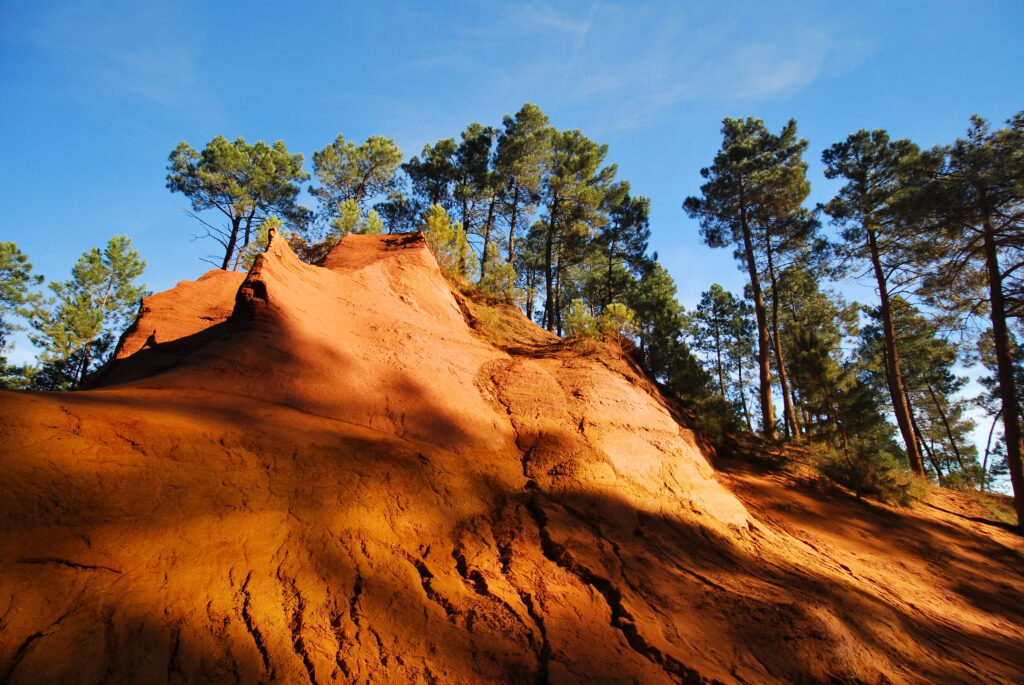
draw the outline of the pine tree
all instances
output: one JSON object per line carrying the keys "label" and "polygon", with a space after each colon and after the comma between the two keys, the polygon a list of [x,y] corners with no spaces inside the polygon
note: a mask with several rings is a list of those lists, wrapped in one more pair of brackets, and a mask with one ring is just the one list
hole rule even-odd
{"label": "pine tree", "polygon": [[[813,331],[821,345],[839,361],[841,357],[841,346],[844,338],[856,336],[859,310],[857,303],[848,304],[840,294],[820,288],[818,273],[798,263],[788,266],[779,272],[774,296],[778,301],[777,305],[780,335],[787,359],[791,359],[801,351],[797,344],[804,340],[803,331]],[[792,404],[806,429],[811,418],[803,400],[808,390],[800,374],[794,372],[791,376],[790,390]]]}
{"label": "pine tree", "polygon": [[548,119],[536,105],[527,102],[513,117],[506,115],[503,121],[503,130],[498,139],[494,164],[501,201],[501,211],[505,218],[508,228],[507,251],[509,264],[515,265],[517,239],[524,228],[530,225],[530,218],[539,199],[542,175],[549,155],[552,130],[548,125]]}
{"label": "pine tree", "polygon": [[[515,260],[514,264],[517,275],[517,283],[523,294],[523,306],[525,315],[532,321],[536,320],[535,307],[545,275],[544,257],[545,239],[548,230],[546,221],[538,220],[532,225],[520,247],[515,253]],[[542,321],[536,321],[540,325],[544,325]]]}
{"label": "pine tree", "polygon": [[792,119],[778,135],[771,134],[760,119],[740,120],[727,118],[722,122],[723,144],[712,165],[700,171],[707,182],[701,187],[702,197],[687,197],[683,206],[690,216],[700,221],[702,240],[711,247],[737,246],[736,255],[745,265],[749,276],[758,332],[758,356],[762,429],[767,437],[775,438],[775,418],[772,400],[770,360],[771,346],[764,294],[761,284],[758,243],[759,232],[773,217],[786,216],[806,185],[806,167],[800,156],[807,142],[797,141],[795,123]]}
{"label": "pine tree", "polygon": [[915,437],[903,382],[900,362],[901,355],[896,343],[890,299],[893,289],[904,286],[909,279],[908,264],[901,241],[906,241],[906,223],[897,203],[900,194],[907,182],[902,170],[918,153],[916,146],[908,140],[891,141],[885,131],[879,130],[872,132],[861,130],[825,151],[822,156],[828,178],[842,178],[848,181],[824,209],[843,230],[844,254],[851,259],[870,264],[879,295],[882,327],[886,349],[886,369],[889,394],[895,417],[905,444],[911,468],[917,474],[924,474],[923,460]]}
{"label": "pine tree", "polygon": [[7,335],[24,328],[10,321],[12,316],[25,317],[31,316],[33,308],[40,302],[40,295],[31,291],[31,287],[42,283],[43,277],[39,275],[32,275],[32,265],[25,254],[20,251],[14,242],[0,242],[0,355],[8,346]]}
{"label": "pine tree", "polygon": [[310,188],[310,192],[321,201],[327,213],[331,214],[344,200],[354,200],[362,210],[367,199],[388,193],[394,188],[396,171],[403,157],[392,139],[381,136],[372,136],[358,146],[353,141],[346,141],[343,135],[339,134],[336,140],[322,150],[313,153],[314,175],[321,185]]}
{"label": "pine tree", "polygon": [[457,181],[457,163],[456,158],[457,146],[453,138],[445,138],[432,145],[427,143],[419,156],[415,156],[401,165],[411,182],[414,194],[428,206],[439,204],[448,212],[453,210],[456,204],[453,192],[454,185]]}
{"label": "pine tree", "polygon": [[427,208],[422,229],[427,242],[439,266],[448,278],[455,280],[471,278],[475,269],[475,262],[464,231],[460,222],[452,222],[448,214],[439,203]]}
{"label": "pine tree", "polygon": [[[290,155],[283,141],[278,141],[271,147],[260,141],[250,146],[241,137],[232,143],[218,135],[200,153],[183,141],[170,155],[166,187],[185,196],[191,201],[191,215],[205,227],[206,235],[220,244],[225,252],[219,268],[237,268],[240,255],[253,237],[253,232],[262,220],[273,214],[280,216],[288,226],[304,232],[310,218],[309,210],[296,203],[300,189],[296,183],[308,179],[310,175],[302,171],[303,155]],[[216,225],[200,217],[198,213],[210,210],[220,213],[227,221],[227,225]]]}
{"label": "pine tree", "polygon": [[95,247],[85,252],[74,266],[71,280],[49,284],[55,296],[37,311],[31,322],[36,332],[29,337],[42,351],[40,357],[45,369],[55,370],[54,389],[80,387],[90,373],[101,364],[116,334],[126,326],[140,300],[145,286],[133,283],[146,267],[127,236],[114,236],[102,252]]}
{"label": "pine tree", "polygon": [[561,328],[561,278],[566,268],[583,256],[583,247],[591,229],[604,221],[599,211],[616,172],[616,166],[601,167],[607,152],[607,145],[599,145],[583,135],[579,130],[553,132],[549,172],[543,181],[542,196],[546,211],[544,256],[545,274],[545,325],[549,331],[558,332]]}
{"label": "pine tree", "polygon": [[612,303],[621,301],[631,282],[647,263],[648,242],[650,237],[649,219],[650,199],[645,197],[634,197],[630,195],[628,182],[621,182],[618,192],[610,193],[612,201],[609,210],[609,220],[593,240],[594,247],[600,252],[602,259],[601,267],[604,277],[603,291],[598,301],[602,309]]}
{"label": "pine tree", "polygon": [[979,301],[987,311],[992,333],[1001,404],[1006,455],[1020,528],[1024,529],[1024,436],[1021,429],[1019,397],[1014,369],[1011,323],[1024,314],[1019,296],[1024,275],[1024,114],[1023,110],[1010,120],[1008,126],[994,132],[981,117],[974,117],[967,137],[940,151],[944,161],[934,181],[928,185],[924,197],[934,219],[933,230],[926,233],[922,242],[939,258],[924,289],[937,296],[933,302],[959,304],[965,309],[977,311]]}
{"label": "pine tree", "polygon": [[735,340],[739,334],[739,303],[733,295],[718,284],[713,284],[711,288],[703,293],[691,320],[694,349],[704,353],[709,360],[718,382],[719,394],[724,400],[727,396],[727,387],[729,383],[730,351]]}
{"label": "pine tree", "polygon": [[460,142],[455,153],[455,182],[453,188],[454,199],[461,209],[462,226],[468,235],[477,235],[482,239],[481,254],[481,276],[485,275],[487,261],[485,257],[490,244],[498,196],[496,185],[499,177],[491,171],[491,152],[498,132],[493,128],[474,122],[462,132]]}
{"label": "pine tree", "polygon": [[14,242],[0,242],[0,388],[16,385],[21,374],[18,367],[8,366],[5,352],[13,347],[8,337],[13,333],[25,329],[12,321],[12,317],[30,318],[41,299],[40,294],[30,289],[43,281],[42,275],[32,275],[32,265],[25,254],[20,251]]}

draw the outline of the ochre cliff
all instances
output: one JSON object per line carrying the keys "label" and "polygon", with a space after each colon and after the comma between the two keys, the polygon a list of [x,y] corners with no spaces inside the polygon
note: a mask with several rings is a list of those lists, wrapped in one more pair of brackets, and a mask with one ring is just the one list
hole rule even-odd
{"label": "ochre cliff", "polygon": [[421,236],[349,236],[318,266],[303,264],[276,235],[248,275],[217,271],[144,300],[140,316],[90,390],[76,393],[0,393],[0,682],[183,682],[670,683],[685,682],[1014,682],[1024,661],[1023,547],[1014,535],[941,503],[903,513],[741,470],[719,473],[639,368],[610,350],[584,356],[514,313],[472,302],[449,287]]}

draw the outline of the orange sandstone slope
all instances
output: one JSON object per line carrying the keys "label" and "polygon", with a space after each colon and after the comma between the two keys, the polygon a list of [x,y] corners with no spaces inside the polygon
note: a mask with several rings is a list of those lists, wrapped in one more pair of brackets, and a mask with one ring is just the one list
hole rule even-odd
{"label": "orange sandstone slope", "polygon": [[74,393],[2,393],[0,421],[0,682],[418,682],[489,683],[1016,682],[1024,659],[1024,547],[1016,535],[952,512],[947,502],[909,513],[862,506],[753,473],[715,473],[689,430],[678,425],[655,389],[627,362],[609,354],[582,357],[519,316],[484,309],[451,291],[419,236],[349,236],[318,266],[303,265],[276,236],[248,276],[216,271],[145,300],[138,320],[92,390]]}

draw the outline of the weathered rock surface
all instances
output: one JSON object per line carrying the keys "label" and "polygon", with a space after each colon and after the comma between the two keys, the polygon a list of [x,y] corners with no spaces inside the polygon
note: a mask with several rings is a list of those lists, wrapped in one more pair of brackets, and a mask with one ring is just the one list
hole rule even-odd
{"label": "weathered rock surface", "polygon": [[349,236],[318,266],[303,265],[277,238],[247,276],[217,271],[145,300],[139,319],[91,390],[74,393],[0,393],[0,682],[453,682],[1015,682],[1024,659],[1024,547],[1015,535],[957,512],[899,512],[856,504],[754,473],[716,473],[695,440],[637,368],[610,352],[584,357],[521,317],[466,300],[448,286],[421,237]]}

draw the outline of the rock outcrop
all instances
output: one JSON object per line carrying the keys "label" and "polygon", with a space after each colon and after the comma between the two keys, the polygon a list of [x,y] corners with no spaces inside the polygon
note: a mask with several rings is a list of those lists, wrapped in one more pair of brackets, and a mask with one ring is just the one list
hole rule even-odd
{"label": "rock outcrop", "polygon": [[[1023,659],[1020,548],[1013,537],[881,509],[850,513],[854,521],[891,517],[848,545],[814,530],[813,492],[795,513],[757,489],[769,481],[717,474],[696,440],[634,363],[608,350],[585,356],[507,309],[470,301],[449,287],[421,236],[347,236],[318,267],[301,263],[277,236],[247,275],[218,271],[144,300],[140,316],[90,390],[78,393],[0,393],[0,526],[0,678],[4,682],[421,682],[480,683],[916,682],[961,681],[1012,682]],[[931,528],[946,541],[963,574],[945,578],[925,548],[910,559],[898,543]]]}

